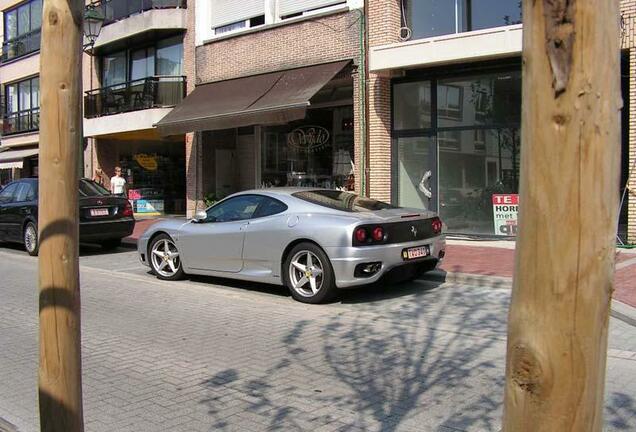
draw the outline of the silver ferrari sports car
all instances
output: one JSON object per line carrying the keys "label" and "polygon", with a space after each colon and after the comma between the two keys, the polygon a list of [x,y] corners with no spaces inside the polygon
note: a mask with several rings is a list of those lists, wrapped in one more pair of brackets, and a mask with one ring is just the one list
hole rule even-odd
{"label": "silver ferrari sports car", "polygon": [[188,274],[206,275],[276,284],[287,286],[295,299],[307,303],[325,302],[334,297],[338,289],[370,284],[385,276],[402,280],[414,279],[422,273],[434,269],[445,255],[445,243],[441,221],[436,214],[423,210],[401,208],[346,192],[335,190],[303,188],[275,188],[246,191],[232,195],[201,212],[192,220],[164,220],[153,225],[139,238],[138,249],[141,261],[160,279],[177,280]]}

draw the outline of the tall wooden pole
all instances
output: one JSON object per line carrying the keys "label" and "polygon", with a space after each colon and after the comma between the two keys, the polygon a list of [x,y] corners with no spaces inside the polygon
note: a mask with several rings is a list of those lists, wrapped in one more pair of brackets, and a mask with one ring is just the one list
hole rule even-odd
{"label": "tall wooden pole", "polygon": [[515,277],[509,319],[504,418],[504,430],[508,432],[572,432],[601,431],[609,313],[612,290],[619,187],[620,131],[619,115],[621,104],[619,73],[619,0],[537,0],[524,2],[523,90],[520,218],[515,267]]}
{"label": "tall wooden pole", "polygon": [[81,134],[81,85],[82,21],[84,2],[80,0],[45,0],[43,9],[40,76],[41,80],[40,162],[39,177],[39,236],[40,240],[39,269],[40,362],[39,371],[39,398],[41,430],[49,432],[78,432],[83,430],[81,379],[79,269],[78,254],[78,164]]}

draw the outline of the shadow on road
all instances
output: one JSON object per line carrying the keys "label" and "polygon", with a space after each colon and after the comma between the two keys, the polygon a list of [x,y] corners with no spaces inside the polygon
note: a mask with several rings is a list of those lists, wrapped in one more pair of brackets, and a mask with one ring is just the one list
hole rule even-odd
{"label": "shadow on road", "polygon": [[[499,427],[504,373],[500,353],[492,349],[502,339],[469,336],[477,331],[492,332],[496,326],[505,326],[505,317],[495,316],[488,295],[465,297],[439,292],[434,295],[434,286],[415,283],[388,287],[374,286],[366,292],[354,291],[346,293],[343,302],[373,302],[406,295],[413,296],[412,301],[398,302],[400,306],[386,310],[374,319],[369,317],[370,310],[334,314],[323,320],[305,320],[297,322],[279,341],[285,352],[273,365],[259,374],[233,366],[204,381],[209,397],[202,401],[208,408],[214,430],[226,430],[233,425],[226,396],[228,392],[239,394],[243,404],[241,410],[252,414],[267,424],[265,430],[305,430],[336,421],[342,423],[342,430],[366,430],[393,431],[398,429],[422,431],[444,426],[452,430],[495,430]],[[440,330],[455,327],[457,331]]]}

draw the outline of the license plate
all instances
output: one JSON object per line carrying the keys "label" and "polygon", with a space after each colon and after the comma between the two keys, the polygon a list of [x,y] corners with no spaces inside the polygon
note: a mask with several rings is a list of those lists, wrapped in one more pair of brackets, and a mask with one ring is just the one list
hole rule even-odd
{"label": "license plate", "polygon": [[104,208],[99,208],[95,209],[90,209],[90,215],[94,217],[97,216],[107,216],[110,214],[109,213],[108,209]]}
{"label": "license plate", "polygon": [[405,249],[402,253],[402,257],[406,260],[410,260],[415,259],[426,257],[430,255],[430,251],[429,246],[420,246],[422,247],[417,247]]}

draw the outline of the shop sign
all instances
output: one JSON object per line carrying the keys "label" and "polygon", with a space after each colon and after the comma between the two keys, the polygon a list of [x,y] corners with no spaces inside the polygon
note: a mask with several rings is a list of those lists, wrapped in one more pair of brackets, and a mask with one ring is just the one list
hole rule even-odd
{"label": "shop sign", "polygon": [[303,151],[310,153],[319,151],[328,146],[330,138],[330,133],[326,128],[319,126],[301,126],[291,131],[287,136],[287,142],[288,146]]}
{"label": "shop sign", "polygon": [[516,236],[517,232],[518,209],[519,201],[519,194],[493,194],[492,197],[493,210],[494,226],[496,235],[501,235]]}
{"label": "shop sign", "polygon": [[142,198],[142,194],[140,189],[129,189],[128,192],[128,199],[131,200],[138,200]]}
{"label": "shop sign", "polygon": [[140,199],[135,201],[135,213],[160,213],[164,211],[164,200],[146,200]]}
{"label": "shop sign", "polygon": [[158,168],[158,164],[156,156],[145,154],[135,154],[134,157],[135,161],[144,169],[148,171],[156,171]]}

